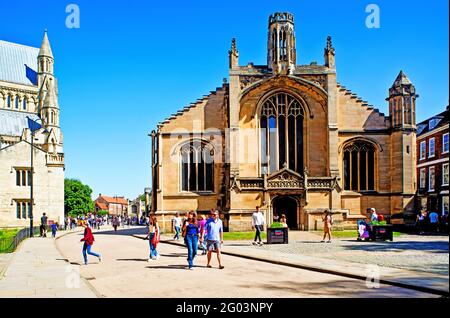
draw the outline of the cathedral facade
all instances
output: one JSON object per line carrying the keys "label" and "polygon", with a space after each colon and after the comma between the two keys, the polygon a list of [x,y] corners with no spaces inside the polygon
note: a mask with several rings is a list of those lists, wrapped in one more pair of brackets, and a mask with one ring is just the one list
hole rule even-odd
{"label": "cathedral facade", "polygon": [[219,209],[225,225],[230,232],[251,229],[251,215],[258,205],[270,224],[276,215],[286,214],[290,229],[314,230],[322,227],[321,218],[325,209],[331,209],[336,224],[352,226],[359,218],[365,218],[367,209],[373,208],[390,219],[402,222],[405,214],[414,213],[414,200],[416,189],[416,143],[415,108],[417,95],[413,85],[402,71],[388,90],[389,116],[386,116],[338,82],[336,75],[335,50],[329,36],[325,47],[323,64],[298,65],[293,15],[289,13],[275,13],[268,18],[267,65],[239,65],[239,53],[234,38],[229,53],[229,80],[208,95],[185,107],[159,124],[152,134],[152,208],[166,228],[170,228],[170,220],[173,214],[194,210],[206,214],[211,208]]}
{"label": "cathedral facade", "polygon": [[[58,91],[57,80],[54,74],[54,58],[46,32],[40,49],[4,41],[0,41],[0,227],[28,227],[33,215],[35,226],[39,225],[41,215],[45,212],[49,220],[64,225],[64,164],[63,137],[60,127],[60,110],[58,100]],[[42,127],[32,134],[27,123],[29,119],[39,123]],[[33,203],[30,195],[33,184]],[[33,153],[33,169],[31,165],[31,153]]]}

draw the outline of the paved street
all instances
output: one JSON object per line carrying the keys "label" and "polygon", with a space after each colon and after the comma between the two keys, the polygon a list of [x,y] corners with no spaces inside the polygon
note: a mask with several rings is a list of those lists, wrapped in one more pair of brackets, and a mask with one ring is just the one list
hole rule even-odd
{"label": "paved street", "polygon": [[438,275],[448,278],[449,272],[449,236],[429,236],[411,235],[403,234],[399,237],[395,237],[393,242],[358,242],[356,238],[334,239],[332,244],[325,244],[319,243],[322,237],[313,233],[297,232],[289,232],[292,237],[289,245],[264,245],[263,250],[277,252],[289,255],[299,255],[367,264],[372,264]]}
{"label": "paved street", "polygon": [[55,247],[55,241],[51,238],[35,238],[24,240],[14,254],[10,254],[3,259],[9,258],[9,265],[4,273],[4,277],[0,277],[0,298],[9,298],[13,297],[28,298],[82,298],[95,297],[96,295],[78,275],[78,266],[74,266],[67,263]]}
{"label": "paved street", "polygon": [[[96,241],[93,250],[103,254],[102,264],[92,257],[90,266],[81,266],[81,275],[86,278],[99,295],[106,297],[212,297],[255,297],[259,298],[270,297],[436,297],[428,294],[382,284],[379,289],[368,289],[364,281],[250,260],[224,255],[224,270],[206,268],[206,256],[199,256],[196,260],[197,268],[193,271],[187,271],[186,251],[184,247],[162,244],[158,247],[161,257],[158,261],[147,262],[149,250],[147,241],[131,236],[137,230],[124,230],[115,235],[112,231],[95,233]],[[64,236],[56,242],[59,250],[72,264],[82,263],[80,234]],[[213,265],[217,265],[214,259]]]}

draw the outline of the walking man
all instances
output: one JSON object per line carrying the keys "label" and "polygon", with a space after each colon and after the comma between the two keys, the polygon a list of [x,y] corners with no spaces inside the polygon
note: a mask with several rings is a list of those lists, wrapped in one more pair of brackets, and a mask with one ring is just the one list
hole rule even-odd
{"label": "walking man", "polygon": [[256,212],[253,213],[252,218],[252,226],[255,230],[255,238],[253,243],[251,244],[256,245],[258,245],[256,244],[262,245],[261,233],[264,229],[264,226],[265,222],[264,217],[261,211],[259,206],[256,206]]}
{"label": "walking man", "polygon": [[439,216],[437,212],[436,213],[433,209],[429,215],[430,225],[431,232],[436,233],[434,232],[438,232],[439,228]]}
{"label": "walking man", "polygon": [[224,268],[221,261],[221,246],[223,243],[223,226],[222,222],[219,217],[219,212],[215,211],[213,215],[213,219],[208,221],[205,226],[203,230],[201,237],[206,238],[208,252],[207,257],[207,269],[212,267],[210,264],[212,255],[212,251],[215,250],[217,254],[217,257],[219,265],[219,270]]}
{"label": "walking man", "polygon": [[41,237],[46,237],[47,227],[47,223],[48,217],[47,219],[46,213],[43,213],[43,216],[41,218],[41,225],[40,227]]}
{"label": "walking man", "polygon": [[173,219],[173,225],[175,233],[175,235],[173,239],[180,240],[181,221],[181,219],[178,212],[176,215]]}

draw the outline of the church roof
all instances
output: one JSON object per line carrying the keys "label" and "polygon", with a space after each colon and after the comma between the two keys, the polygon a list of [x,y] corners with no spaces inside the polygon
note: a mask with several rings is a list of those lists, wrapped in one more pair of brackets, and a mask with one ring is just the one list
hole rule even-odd
{"label": "church roof", "polygon": [[18,137],[22,136],[23,130],[28,127],[27,117],[29,117],[33,120],[37,120],[40,118],[35,114],[31,113],[11,111],[11,110],[0,109],[0,136],[7,136]]}
{"label": "church roof", "polygon": [[27,46],[0,40],[0,81],[37,86],[37,58],[40,50],[37,48]]}
{"label": "church roof", "polygon": [[100,195],[98,199],[96,200],[96,204],[99,199],[103,199],[105,201],[110,204],[113,203],[125,205],[128,205],[128,201],[123,197],[111,197],[103,195]]}

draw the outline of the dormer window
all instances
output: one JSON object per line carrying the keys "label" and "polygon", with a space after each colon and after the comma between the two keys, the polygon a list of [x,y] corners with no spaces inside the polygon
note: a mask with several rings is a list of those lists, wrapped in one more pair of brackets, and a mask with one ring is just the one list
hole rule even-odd
{"label": "dormer window", "polygon": [[435,128],[439,123],[442,120],[439,118],[434,118],[430,120],[429,123],[429,130],[431,130]]}
{"label": "dormer window", "polygon": [[420,135],[424,130],[427,126],[427,124],[422,124],[418,126],[417,130],[417,134]]}

